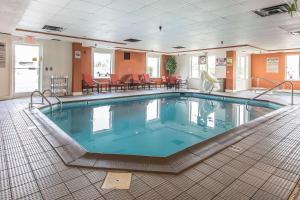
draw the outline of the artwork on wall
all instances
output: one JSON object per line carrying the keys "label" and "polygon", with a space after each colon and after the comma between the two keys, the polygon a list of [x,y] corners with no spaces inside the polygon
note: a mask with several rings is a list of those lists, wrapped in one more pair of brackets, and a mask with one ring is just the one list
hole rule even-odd
{"label": "artwork on wall", "polygon": [[226,58],[216,58],[216,66],[226,66]]}
{"label": "artwork on wall", "polygon": [[199,64],[206,64],[207,60],[206,61],[206,56],[199,56]]}
{"label": "artwork on wall", "polygon": [[279,71],[279,59],[278,57],[274,57],[272,58],[267,58],[266,63],[267,64],[266,68],[266,72],[271,73],[278,73]]}
{"label": "artwork on wall", "polygon": [[80,59],[81,57],[81,52],[82,51],[79,50],[75,51],[74,55],[75,59]]}
{"label": "artwork on wall", "polygon": [[5,49],[5,43],[1,43],[0,41],[0,68],[5,68],[5,56],[6,58]]}

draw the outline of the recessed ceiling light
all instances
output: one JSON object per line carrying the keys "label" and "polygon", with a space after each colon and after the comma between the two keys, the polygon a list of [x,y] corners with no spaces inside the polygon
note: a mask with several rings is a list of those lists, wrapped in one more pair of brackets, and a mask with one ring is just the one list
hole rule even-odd
{"label": "recessed ceiling light", "polygon": [[123,41],[130,42],[138,42],[142,40],[131,38],[127,39],[126,39]]}

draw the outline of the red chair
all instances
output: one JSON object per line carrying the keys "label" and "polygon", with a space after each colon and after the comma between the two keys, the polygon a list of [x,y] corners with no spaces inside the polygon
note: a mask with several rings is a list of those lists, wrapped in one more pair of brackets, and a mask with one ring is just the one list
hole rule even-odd
{"label": "red chair", "polygon": [[161,76],[160,88],[161,86],[162,85],[167,86],[168,82],[168,80],[166,76]]}
{"label": "red chair", "polygon": [[157,88],[157,83],[154,81],[150,79],[150,75],[148,74],[143,74],[143,80],[144,86],[147,85],[148,85],[149,90],[152,84],[153,85]]}
{"label": "red chair", "polygon": [[177,77],[175,76],[170,76],[169,80],[167,84],[167,89],[170,88],[175,87],[176,90],[178,88],[179,90],[179,81]]}
{"label": "red chair", "polygon": [[132,74],[131,77],[130,81],[130,85],[133,87],[136,86],[137,88],[137,90],[140,85],[143,87],[144,85],[142,81],[140,79],[138,74]]}
{"label": "red chair", "polygon": [[110,81],[109,83],[110,91],[113,86],[115,88],[115,92],[116,90],[117,92],[118,88],[121,88],[121,90],[125,90],[125,84],[121,81],[119,80],[116,74],[111,74],[110,77]]}
{"label": "red chair", "polygon": [[99,83],[94,80],[93,79],[91,75],[89,74],[85,74],[87,73],[83,74],[82,75],[82,93],[84,89],[86,89],[88,94],[89,89],[92,89],[92,93],[94,90],[94,88],[96,88],[98,93],[99,93]]}

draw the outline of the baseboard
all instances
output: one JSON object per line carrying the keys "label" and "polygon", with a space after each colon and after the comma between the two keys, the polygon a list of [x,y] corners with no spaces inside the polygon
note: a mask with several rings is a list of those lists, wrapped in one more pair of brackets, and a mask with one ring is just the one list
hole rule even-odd
{"label": "baseboard", "polygon": [[82,92],[73,92],[72,95],[75,96],[81,96],[82,94]]}
{"label": "baseboard", "polygon": [[4,97],[0,97],[0,101],[5,100],[9,100],[13,98],[10,96],[2,96]]}

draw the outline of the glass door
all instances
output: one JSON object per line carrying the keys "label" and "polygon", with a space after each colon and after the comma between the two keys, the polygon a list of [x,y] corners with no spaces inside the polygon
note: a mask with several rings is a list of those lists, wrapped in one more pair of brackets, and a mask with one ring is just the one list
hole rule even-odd
{"label": "glass door", "polygon": [[249,88],[249,57],[247,56],[238,56],[237,62],[236,73],[236,89],[237,91],[246,90]]}
{"label": "glass door", "polygon": [[15,66],[14,73],[14,93],[17,94],[23,94],[25,95],[35,90],[39,90],[40,88],[40,48],[39,46],[27,45],[21,45],[17,44],[16,46],[15,44],[14,68]]}

